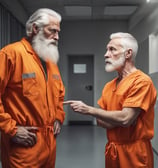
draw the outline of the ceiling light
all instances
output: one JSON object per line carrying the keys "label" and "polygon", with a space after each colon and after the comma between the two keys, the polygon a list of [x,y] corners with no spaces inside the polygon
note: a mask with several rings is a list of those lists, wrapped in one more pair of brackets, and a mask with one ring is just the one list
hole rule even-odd
{"label": "ceiling light", "polygon": [[69,16],[91,16],[92,11],[91,7],[87,6],[67,6],[63,7],[65,8],[66,15]]}
{"label": "ceiling light", "polygon": [[104,15],[131,15],[134,11],[135,13],[135,11],[137,8],[137,6],[106,6],[104,10]]}

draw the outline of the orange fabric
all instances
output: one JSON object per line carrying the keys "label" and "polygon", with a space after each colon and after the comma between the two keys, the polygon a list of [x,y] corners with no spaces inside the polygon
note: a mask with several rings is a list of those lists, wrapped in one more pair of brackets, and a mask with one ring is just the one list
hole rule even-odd
{"label": "orange fabric", "polygon": [[[37,168],[43,167],[50,168],[54,168],[56,151],[56,140],[53,134],[52,129],[48,129],[50,125],[53,126],[55,120],[58,119],[62,124],[64,120],[65,114],[63,110],[63,103],[65,91],[57,65],[50,62],[46,62],[47,70],[47,81],[46,79],[44,70],[41,63],[39,59],[33,50],[29,42],[24,38],[21,41],[11,44],[3,48],[0,52],[0,65],[1,69],[0,72],[0,128],[2,132],[2,137],[1,141],[2,147],[2,164],[4,168],[26,167]],[[44,127],[47,128],[48,130],[46,136],[45,132],[40,129],[37,135],[38,142],[34,147],[30,148],[23,147],[17,146],[10,141],[10,136],[13,136],[16,132],[16,125]]]}
{"label": "orange fabric", "polygon": [[[138,107],[142,109],[142,111],[137,120],[136,123],[128,127],[118,127],[111,129],[107,129],[107,137],[109,142],[106,146],[106,168],[122,168],[126,167],[131,168],[135,167],[136,168],[143,166],[148,168],[152,168],[153,162],[153,157],[152,150],[150,142],[154,134],[154,107],[156,100],[156,90],[150,78],[139,70],[131,74],[121,81],[116,88],[116,78],[110,82],[106,84],[103,90],[101,98],[97,101],[101,108],[109,111],[116,110],[121,110],[125,107]],[[109,153],[114,153],[110,156]],[[141,144],[143,140],[143,145]],[[117,159],[112,159],[115,157]]]}

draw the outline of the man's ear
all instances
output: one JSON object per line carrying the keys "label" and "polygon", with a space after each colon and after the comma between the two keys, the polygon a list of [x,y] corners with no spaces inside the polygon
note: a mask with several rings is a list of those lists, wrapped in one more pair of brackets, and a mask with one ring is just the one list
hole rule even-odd
{"label": "man's ear", "polygon": [[126,54],[125,52],[126,56],[126,59],[130,59],[132,57],[133,51],[132,49],[127,49]]}
{"label": "man's ear", "polygon": [[39,31],[39,29],[37,25],[35,24],[33,24],[33,33],[36,35]]}

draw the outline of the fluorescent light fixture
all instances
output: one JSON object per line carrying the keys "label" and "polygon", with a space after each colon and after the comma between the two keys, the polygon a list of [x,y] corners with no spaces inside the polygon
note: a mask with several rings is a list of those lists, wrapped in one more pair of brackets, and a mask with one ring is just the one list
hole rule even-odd
{"label": "fluorescent light fixture", "polygon": [[67,6],[63,7],[65,8],[66,15],[69,16],[91,16],[92,11],[91,7],[87,6]]}
{"label": "fluorescent light fixture", "polygon": [[118,15],[131,15],[134,11],[135,13],[135,11],[137,8],[137,6],[106,6],[104,9],[104,15],[113,15],[111,16]]}

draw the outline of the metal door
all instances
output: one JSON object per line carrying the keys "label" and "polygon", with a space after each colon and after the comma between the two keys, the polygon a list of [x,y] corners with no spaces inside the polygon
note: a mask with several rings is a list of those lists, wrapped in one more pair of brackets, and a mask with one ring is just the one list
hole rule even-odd
{"label": "metal door", "polygon": [[[68,99],[71,100],[81,100],[87,104],[93,106],[94,96],[93,81],[94,83],[93,60],[93,56],[91,55],[72,55],[68,56],[68,65],[69,69],[68,86]],[[68,109],[68,120],[69,124],[86,124],[93,123],[93,117],[89,116],[82,115],[74,112],[72,110],[69,106]]]}

